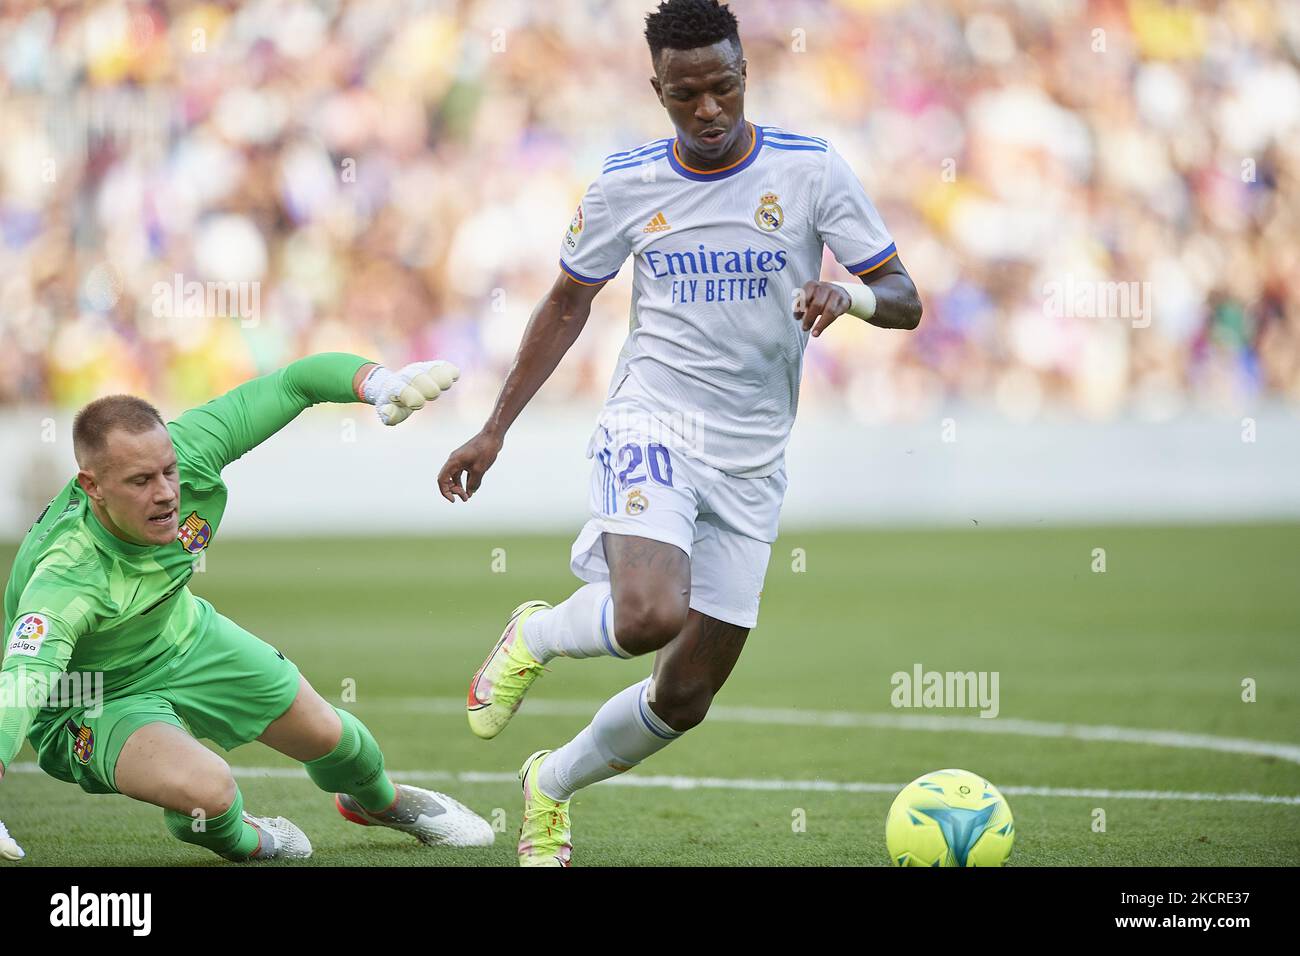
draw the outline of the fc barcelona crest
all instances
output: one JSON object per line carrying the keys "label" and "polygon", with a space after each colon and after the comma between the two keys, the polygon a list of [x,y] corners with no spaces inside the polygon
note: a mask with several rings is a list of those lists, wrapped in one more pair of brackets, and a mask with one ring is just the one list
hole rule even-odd
{"label": "fc barcelona crest", "polygon": [[195,512],[191,512],[189,516],[180,524],[178,532],[178,539],[186,551],[192,554],[197,554],[203,551],[209,543],[212,536],[212,528],[209,522]]}
{"label": "fc barcelona crest", "polygon": [[770,191],[760,196],[760,203],[754,215],[756,225],[761,229],[768,232],[775,232],[783,223],[783,211],[778,202],[778,196]]}
{"label": "fc barcelona crest", "polygon": [[94,752],[95,740],[94,732],[89,726],[83,725],[79,726],[69,718],[64,727],[73,737],[73,752],[78,762],[84,765],[88,765]]}

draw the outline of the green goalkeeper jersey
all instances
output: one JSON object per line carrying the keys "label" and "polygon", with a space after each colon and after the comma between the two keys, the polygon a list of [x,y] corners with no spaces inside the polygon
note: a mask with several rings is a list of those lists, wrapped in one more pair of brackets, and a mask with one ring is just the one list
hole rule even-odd
{"label": "green goalkeeper jersey", "polygon": [[[75,478],[66,485],[40,516],[19,547],[4,596],[5,650],[0,673],[0,764],[8,766],[35,722],[38,727],[57,717],[60,707],[46,697],[53,687],[91,686],[110,700],[146,683],[203,634],[209,607],[195,599],[187,586],[200,557],[216,535],[228,501],[221,471],[317,402],[356,402],[352,380],[366,359],[345,353],[325,353],[302,359],[187,412],[167,425],[177,456],[180,488],[178,540],[166,546],[136,545],[119,539],[102,527]],[[62,675],[95,675],[83,683],[67,681]]]}

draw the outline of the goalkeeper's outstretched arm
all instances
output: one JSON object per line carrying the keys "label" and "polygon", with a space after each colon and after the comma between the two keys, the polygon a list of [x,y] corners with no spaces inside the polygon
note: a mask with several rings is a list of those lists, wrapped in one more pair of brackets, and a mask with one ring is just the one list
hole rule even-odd
{"label": "goalkeeper's outstretched arm", "polygon": [[169,426],[179,456],[205,464],[215,474],[287,425],[305,409],[321,402],[344,403],[363,401],[373,405],[382,424],[396,425],[451,386],[460,376],[455,366],[443,361],[417,362],[395,371],[360,356],[347,353],[319,353],[294,362],[270,374],[254,379],[199,407],[187,411]]}

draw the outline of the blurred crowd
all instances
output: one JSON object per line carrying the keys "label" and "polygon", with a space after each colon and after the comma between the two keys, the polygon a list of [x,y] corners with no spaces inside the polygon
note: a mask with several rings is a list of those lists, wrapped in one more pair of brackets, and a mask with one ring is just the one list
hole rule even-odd
{"label": "blurred crowd", "polygon": [[[253,0],[243,3],[6,0],[0,7],[0,352],[7,357],[0,404],[73,406],[112,389],[153,396],[169,413],[307,352],[342,347],[395,363],[437,356],[463,368],[462,407],[477,412],[493,399],[532,308],[556,276],[560,235],[605,155],[672,133],[651,89],[641,19],[653,4],[613,0]],[[916,333],[884,332],[847,318],[809,346],[801,414],[852,415],[866,422],[911,420],[974,404],[1017,419],[1062,414],[1100,419],[1240,412],[1267,401],[1300,406],[1300,7],[1286,0],[1055,0],[1051,1],[734,0],[748,61],[748,118],[830,139],[862,177],[921,292],[926,314]],[[559,404],[601,397],[627,328],[629,266],[597,300],[589,327],[538,401]],[[203,283],[234,283],[241,293],[213,301]],[[828,256],[823,276],[845,276]]]}

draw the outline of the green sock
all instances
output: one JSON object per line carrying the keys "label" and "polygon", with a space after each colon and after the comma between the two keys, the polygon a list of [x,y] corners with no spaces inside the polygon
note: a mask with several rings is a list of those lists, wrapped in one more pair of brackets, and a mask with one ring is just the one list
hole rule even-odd
{"label": "green sock", "polygon": [[372,812],[380,812],[390,807],[396,799],[396,790],[384,771],[384,758],[378,745],[364,724],[348,712],[335,708],[342,722],[342,736],[336,748],[328,755],[306,763],[305,768],[310,778],[323,790],[330,793],[342,793],[353,797],[365,809]]}
{"label": "green sock", "polygon": [[186,814],[170,810],[164,810],[164,822],[171,834],[180,841],[204,847],[228,859],[238,861],[246,860],[259,846],[259,837],[257,831],[243,820],[243,795],[236,789],[235,799],[229,809],[217,817],[207,819],[196,832],[197,819]]}

